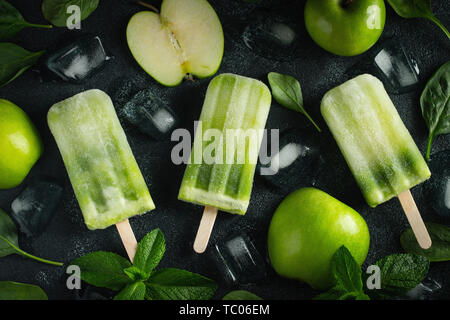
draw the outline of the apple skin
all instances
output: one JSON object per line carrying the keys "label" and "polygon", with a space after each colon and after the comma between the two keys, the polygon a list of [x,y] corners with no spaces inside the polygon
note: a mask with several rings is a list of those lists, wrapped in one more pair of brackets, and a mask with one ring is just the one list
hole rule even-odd
{"label": "apple skin", "polygon": [[[360,54],[366,51],[375,44],[381,35],[384,28],[386,16],[386,10],[384,0],[308,0],[305,5],[304,14],[306,29],[314,41],[325,50],[340,56],[352,56]],[[342,4],[347,1],[349,4]]]}
{"label": "apple skin", "polygon": [[271,263],[276,272],[281,276],[306,282],[315,289],[326,290],[334,285],[334,280],[331,271],[331,259],[338,248],[345,244],[359,265],[363,263],[368,253],[370,238],[368,227],[363,218],[353,209],[324,192],[314,188],[302,188],[292,193],[285,198],[276,210],[269,227],[268,236],[268,250]]}
{"label": "apple skin", "polygon": [[41,139],[37,130],[25,112],[16,105],[4,99],[0,99],[0,189],[9,189],[17,186],[22,182],[41,155],[43,151],[43,145]]}

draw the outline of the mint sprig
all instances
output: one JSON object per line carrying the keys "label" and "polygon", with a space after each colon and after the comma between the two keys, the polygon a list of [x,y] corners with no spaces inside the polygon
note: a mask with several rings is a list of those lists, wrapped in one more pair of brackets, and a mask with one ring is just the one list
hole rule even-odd
{"label": "mint sprig", "polygon": [[314,299],[319,300],[346,300],[350,299],[361,300],[367,300],[371,299],[363,292],[362,272],[360,267],[353,257],[350,252],[345,246],[342,246],[334,253],[331,264],[332,273],[335,280],[336,284],[332,289],[325,293],[319,295]]}
{"label": "mint sprig", "polygon": [[75,260],[70,264],[79,266],[81,271],[81,279],[91,285],[110,289],[119,292],[114,299],[119,300],[203,300],[210,299],[218,288],[214,281],[203,276],[180,269],[170,268],[155,270],[165,252],[165,237],[159,228],[148,233],[140,242],[137,249],[133,265],[126,259],[114,253],[101,251],[90,253]]}
{"label": "mint sprig", "polygon": [[361,269],[349,251],[345,246],[341,246],[333,256],[331,263],[332,274],[335,280],[335,286],[328,291],[320,294],[313,299],[318,300],[361,300],[380,299],[386,299],[403,294],[417,286],[427,275],[429,268],[429,260],[424,257],[413,254],[394,254],[384,257],[375,264],[380,267],[381,289],[375,289],[371,290],[365,289],[364,285],[366,276],[362,274]]}

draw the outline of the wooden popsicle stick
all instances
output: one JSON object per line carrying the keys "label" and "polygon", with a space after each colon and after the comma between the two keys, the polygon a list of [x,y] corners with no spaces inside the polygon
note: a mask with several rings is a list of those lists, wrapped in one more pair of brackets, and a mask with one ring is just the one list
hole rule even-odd
{"label": "wooden popsicle stick", "polygon": [[131,262],[133,262],[136,252],[138,244],[128,219],[126,219],[116,224],[118,231],[129,258]]}
{"label": "wooden popsicle stick", "polygon": [[218,210],[217,208],[213,207],[206,206],[204,210],[196,236],[193,247],[195,252],[201,254],[206,250],[212,230],[217,216]]}
{"label": "wooden popsicle stick", "polygon": [[407,190],[398,195],[400,202],[411,227],[416,238],[421,248],[426,249],[430,248],[432,244],[432,241],[420,214],[410,190]]}

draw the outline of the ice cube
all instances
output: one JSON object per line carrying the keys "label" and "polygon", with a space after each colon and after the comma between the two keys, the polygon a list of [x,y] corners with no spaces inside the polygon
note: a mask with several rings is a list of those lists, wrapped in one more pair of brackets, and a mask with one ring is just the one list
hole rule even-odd
{"label": "ice cube", "polygon": [[109,58],[106,54],[101,40],[98,36],[86,35],[79,38],[75,41],[58,49],[53,53],[51,53],[45,62],[46,67],[64,81],[79,82],[89,77],[101,68],[103,65]]}
{"label": "ice cube", "polygon": [[248,16],[248,24],[245,26],[241,35],[242,40],[246,47],[255,53],[266,58],[281,61],[287,61],[295,57],[298,47],[298,36],[296,31],[298,27],[297,21],[289,20],[286,16],[266,9],[257,9]]}
{"label": "ice cube", "polygon": [[268,155],[268,159],[260,158],[257,171],[261,176],[272,184],[286,191],[292,191],[300,187],[314,185],[321,164],[320,151],[320,142],[314,133],[309,133],[303,130],[293,129],[289,129],[281,134],[279,144],[279,149],[274,155]]}
{"label": "ice cube", "polygon": [[231,284],[245,284],[256,283],[266,278],[267,273],[266,268],[266,264],[264,260],[257,250],[252,242],[246,234],[234,234],[218,242],[214,247],[214,257],[219,269],[224,276],[226,281]]}
{"label": "ice cube", "polygon": [[156,97],[150,89],[144,89],[135,94],[131,100],[124,105],[123,110],[124,115],[129,121],[140,129],[144,133],[149,135],[158,140],[163,140],[170,136],[171,132],[175,129],[179,121],[177,116],[168,105],[167,103]]}
{"label": "ice cube", "polygon": [[395,299],[402,300],[428,300],[433,299],[433,295],[442,288],[441,284],[428,276],[424,281],[403,295]]}
{"label": "ice cube", "polygon": [[353,66],[347,73],[353,76],[362,73],[370,73],[379,78],[384,84],[388,92],[396,94],[400,94],[414,90],[418,84],[420,71],[417,63],[407,52],[400,42],[395,37],[384,41],[369,52],[364,59]]}
{"label": "ice cube", "polygon": [[425,182],[423,190],[426,199],[436,213],[444,217],[450,218],[450,150],[445,150],[432,155],[429,163],[429,167],[432,174],[430,179]]}
{"label": "ice cube", "polygon": [[63,187],[57,183],[54,179],[47,177],[39,177],[32,180],[19,195],[18,197],[14,199],[11,205],[12,213],[12,218],[17,222],[20,227],[20,230],[29,236],[37,236],[41,234],[50,222],[54,215],[59,202],[62,196],[63,191]]}

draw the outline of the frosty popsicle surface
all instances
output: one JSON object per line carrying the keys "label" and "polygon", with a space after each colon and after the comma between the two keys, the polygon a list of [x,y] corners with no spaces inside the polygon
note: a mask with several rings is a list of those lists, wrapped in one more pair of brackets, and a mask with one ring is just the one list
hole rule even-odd
{"label": "frosty popsicle surface", "polygon": [[429,178],[431,174],[426,163],[399,115],[380,80],[368,74],[364,74],[350,80],[326,93],[321,104],[321,112],[331,131],[369,206],[374,207],[396,196]]}
{"label": "frosty popsicle surface", "polygon": [[[191,163],[187,166],[178,196],[180,200],[217,208],[223,211],[242,215],[246,212],[250,199],[254,175],[262,134],[255,141],[256,147],[247,141],[244,146],[237,143],[231,147],[225,143],[228,129],[236,130],[236,139],[242,139],[244,134],[249,132],[248,129],[257,131],[264,129],[271,103],[271,94],[266,85],[257,80],[233,74],[223,74],[214,78],[208,87],[200,119],[202,130],[197,129],[196,135],[191,154]],[[204,151],[207,144],[206,135],[209,129],[219,130],[223,139],[224,160],[228,157],[238,160],[238,155],[245,155],[245,163],[231,163],[224,161],[220,163],[195,163],[193,154]]]}
{"label": "frosty popsicle surface", "polygon": [[113,104],[109,96],[101,90],[94,89],[83,92],[53,105],[48,113],[48,123],[51,131],[54,136],[60,151],[76,196],[82,211],[87,227],[92,230],[105,228],[131,217],[154,209],[155,207],[143,177],[130,148],[124,132],[117,117]]}

